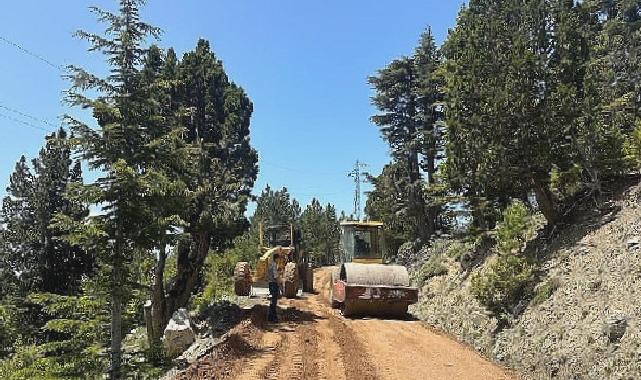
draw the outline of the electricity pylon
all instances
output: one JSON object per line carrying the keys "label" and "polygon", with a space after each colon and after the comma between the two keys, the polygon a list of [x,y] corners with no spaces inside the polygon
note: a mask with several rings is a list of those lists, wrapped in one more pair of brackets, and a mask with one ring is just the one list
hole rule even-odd
{"label": "electricity pylon", "polygon": [[367,183],[368,179],[369,173],[363,171],[368,165],[357,160],[353,168],[353,170],[348,173],[348,176],[353,178],[355,184],[354,203],[354,214],[357,220],[361,220],[361,183]]}

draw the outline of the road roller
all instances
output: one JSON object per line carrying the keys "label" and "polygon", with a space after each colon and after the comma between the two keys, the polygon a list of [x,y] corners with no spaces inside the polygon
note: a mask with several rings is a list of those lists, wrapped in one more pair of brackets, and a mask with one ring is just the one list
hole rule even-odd
{"label": "road roller", "polygon": [[341,308],[345,317],[364,316],[405,317],[409,305],[418,302],[418,289],[410,286],[409,274],[405,267],[397,265],[388,265],[383,263],[383,223],[372,221],[346,221],[341,223],[340,259],[341,263],[333,268],[331,279],[332,283],[330,299],[332,308]]}
{"label": "road roller", "polygon": [[250,262],[238,262],[235,267],[234,274],[234,291],[237,296],[250,296],[253,288],[267,288],[268,284],[267,277],[268,269],[274,254],[278,253],[277,265],[280,281],[279,285],[282,295],[288,298],[295,298],[301,286],[304,292],[313,292],[313,270],[306,257],[300,248],[300,230],[295,228],[293,224],[284,224],[263,226],[260,222],[259,227],[259,244],[260,256],[256,263],[255,270],[252,270]]}

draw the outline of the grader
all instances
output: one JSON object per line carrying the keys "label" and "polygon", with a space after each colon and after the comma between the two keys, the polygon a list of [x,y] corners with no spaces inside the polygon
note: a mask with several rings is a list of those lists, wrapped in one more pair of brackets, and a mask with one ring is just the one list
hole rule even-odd
{"label": "grader", "polygon": [[261,255],[256,264],[256,268],[253,271],[249,262],[238,262],[235,267],[234,274],[234,284],[235,294],[239,296],[249,296],[252,292],[252,288],[264,288],[268,286],[267,274],[269,265],[273,259],[274,254],[278,254],[276,261],[281,283],[279,285],[283,295],[288,298],[295,298],[301,286],[304,292],[313,292],[313,274],[311,266],[300,248],[300,231],[291,224],[272,225],[264,227],[262,222],[259,226],[259,248]]}
{"label": "grader", "polygon": [[341,308],[345,317],[366,315],[398,317],[406,315],[409,305],[418,302],[418,289],[410,286],[409,275],[405,267],[396,265],[387,265],[383,263],[383,244],[382,233],[383,223],[377,222],[348,221],[341,223],[341,264],[332,268],[330,301],[333,308]]}

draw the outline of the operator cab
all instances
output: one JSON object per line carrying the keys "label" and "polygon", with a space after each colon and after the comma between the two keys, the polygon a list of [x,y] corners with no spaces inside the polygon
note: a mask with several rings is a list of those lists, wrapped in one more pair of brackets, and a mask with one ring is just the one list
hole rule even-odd
{"label": "operator cab", "polygon": [[368,263],[383,263],[383,248],[382,233],[383,223],[379,222],[346,221],[341,223],[341,253],[343,262]]}
{"label": "operator cab", "polygon": [[294,246],[295,241],[294,237],[295,233],[292,225],[288,224],[279,224],[275,225],[270,225],[265,227],[263,233],[265,242],[269,248],[277,247],[278,246],[285,247],[289,247]]}

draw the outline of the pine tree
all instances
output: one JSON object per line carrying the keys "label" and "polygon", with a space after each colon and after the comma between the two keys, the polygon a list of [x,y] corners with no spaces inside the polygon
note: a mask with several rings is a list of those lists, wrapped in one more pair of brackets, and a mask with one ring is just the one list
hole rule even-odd
{"label": "pine tree", "polygon": [[72,294],[78,291],[82,277],[91,272],[93,265],[93,258],[79,247],[71,245],[60,238],[67,232],[56,227],[53,219],[59,215],[76,220],[82,220],[88,211],[83,204],[65,199],[65,192],[71,187],[82,183],[81,163],[72,161],[70,143],[65,131],[61,130],[47,137],[45,146],[33,160],[31,169],[23,155],[18,162],[7,189],[8,196],[4,198],[0,217],[1,223],[5,226],[2,241],[7,254],[3,259],[7,272],[21,274],[15,278],[23,292],[47,292],[61,294]]}
{"label": "pine tree", "polygon": [[[90,43],[90,50],[103,52],[110,67],[110,74],[104,79],[75,66],[69,66],[71,87],[66,94],[66,100],[72,106],[78,106],[92,110],[98,125],[95,129],[75,118],[66,115],[66,120],[76,135],[77,148],[90,167],[104,174],[94,182],[78,189],[76,196],[91,203],[102,204],[102,214],[91,216],[87,225],[75,226],[77,232],[74,241],[83,242],[97,251],[106,288],[110,296],[111,325],[109,377],[113,379],[121,378],[123,319],[123,310],[128,298],[128,285],[131,281],[128,268],[144,237],[142,233],[147,225],[149,212],[145,207],[144,197],[153,176],[145,169],[149,154],[147,133],[143,133],[148,118],[146,94],[151,91],[143,88],[138,73],[145,51],[143,44],[146,36],[158,37],[160,30],[140,21],[139,12],[140,0],[120,0],[118,13],[114,13],[91,7],[98,20],[107,24],[103,36],[81,31],[75,34]],[[94,91],[99,95],[93,99],[82,94],[88,90]]]}
{"label": "pine tree", "polygon": [[368,79],[377,93],[372,97],[372,102],[381,113],[372,117],[372,121],[379,126],[382,134],[388,143],[393,157],[406,165],[407,182],[404,206],[404,212],[413,224],[413,237],[426,242],[435,230],[434,221],[428,218],[426,204],[423,193],[423,183],[420,168],[420,158],[422,130],[424,123],[418,112],[418,104],[416,86],[418,73],[413,59],[406,57],[394,60],[384,69],[379,70],[378,75]]}
{"label": "pine tree", "polygon": [[371,219],[381,221],[384,223],[385,240],[387,244],[387,255],[394,256],[399,248],[403,243],[411,240],[412,232],[412,226],[403,216],[403,206],[406,182],[407,177],[404,173],[404,166],[397,161],[385,165],[382,172],[379,176],[373,177],[370,180],[374,188],[368,195],[365,210],[366,215]]}

